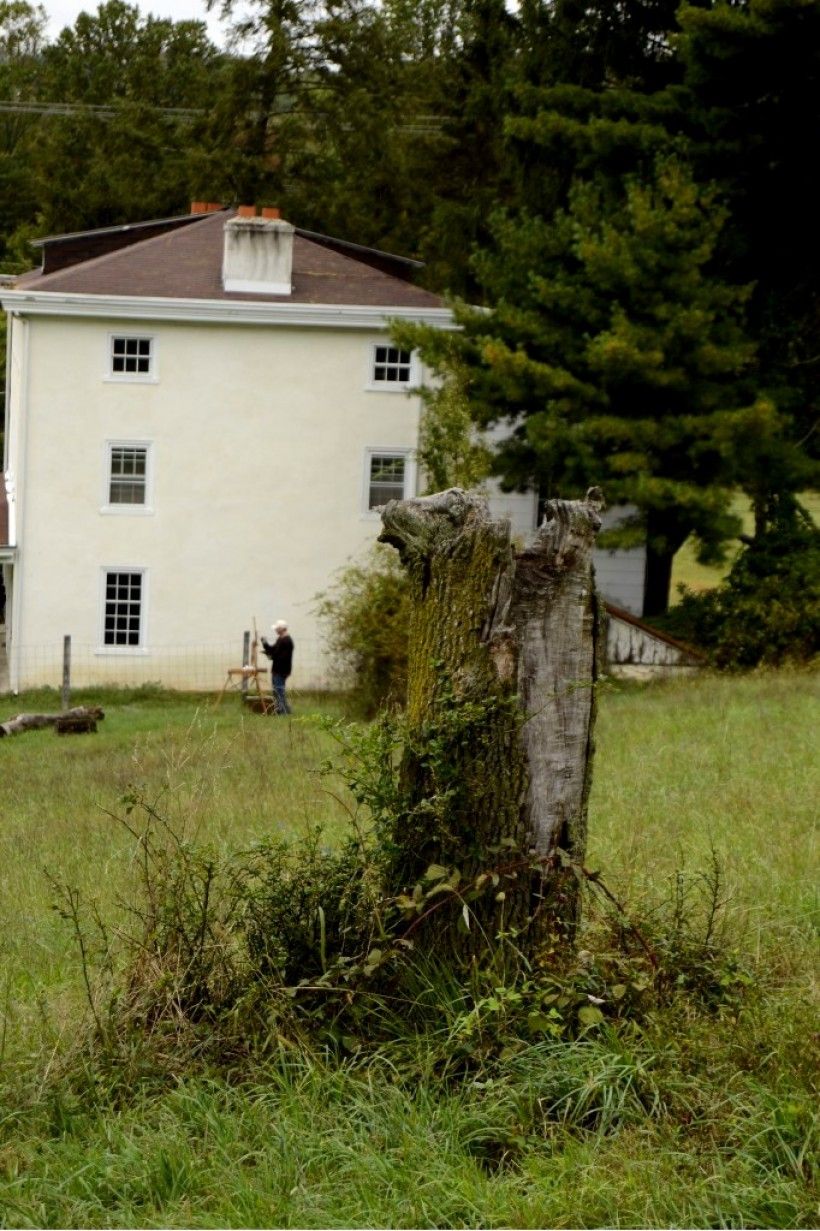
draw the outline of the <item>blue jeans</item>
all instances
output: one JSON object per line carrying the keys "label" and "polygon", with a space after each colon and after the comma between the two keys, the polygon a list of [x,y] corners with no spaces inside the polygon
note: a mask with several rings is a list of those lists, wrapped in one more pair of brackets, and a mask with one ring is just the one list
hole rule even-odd
{"label": "blue jeans", "polygon": [[272,673],[272,686],[276,704],[276,714],[290,715],[291,711],[286,694],[286,677]]}

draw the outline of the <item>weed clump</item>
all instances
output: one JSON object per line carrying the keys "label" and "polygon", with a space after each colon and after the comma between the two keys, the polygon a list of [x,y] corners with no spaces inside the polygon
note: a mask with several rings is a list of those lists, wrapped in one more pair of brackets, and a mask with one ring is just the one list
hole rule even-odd
{"label": "weed clump", "polygon": [[[703,874],[674,876],[666,900],[647,911],[629,912],[594,871],[569,864],[565,872],[582,880],[585,923],[577,946],[559,928],[547,934],[534,955],[523,956],[515,931],[499,931],[491,947],[454,954],[452,947],[416,946],[416,927],[436,928],[438,915],[456,911],[469,927],[474,903],[521,873],[519,852],[497,851],[495,864],[465,882],[456,868],[432,865],[416,885],[396,893],[389,824],[398,801],[391,726],[386,722],[348,740],[346,780],[362,811],[351,811],[351,833],[331,847],[318,827],[297,842],[263,842],[229,855],[183,840],[146,799],[134,791],[124,799],[121,819],[137,845],[140,890],[130,908],[131,925],[112,939],[100,918],[82,919],[79,902],[64,890],[60,908],[73,925],[80,949],[94,1026],[83,1059],[126,1082],[166,1080],[194,1070],[236,1072],[284,1047],[360,1063],[386,1053],[406,1078],[479,1083],[500,1081],[511,1064],[576,1043],[634,1039],[671,1011],[692,1018],[738,1018],[754,989],[753,974],[722,933],[725,898],[717,855]],[[541,1106],[560,1119],[566,1103],[559,1084]],[[643,1093],[639,1105],[654,1108],[656,1095]],[[599,1109],[575,1117],[599,1124]]]}

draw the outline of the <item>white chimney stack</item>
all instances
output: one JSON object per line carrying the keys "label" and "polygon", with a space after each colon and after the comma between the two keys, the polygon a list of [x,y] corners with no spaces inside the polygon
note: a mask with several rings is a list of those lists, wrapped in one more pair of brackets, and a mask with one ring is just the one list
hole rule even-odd
{"label": "white chimney stack", "polygon": [[224,247],[222,277],[224,291],[276,295],[289,295],[293,292],[291,280],[294,227],[278,217],[278,210],[267,209],[257,218],[255,208],[242,206],[235,217],[226,222],[224,229]]}

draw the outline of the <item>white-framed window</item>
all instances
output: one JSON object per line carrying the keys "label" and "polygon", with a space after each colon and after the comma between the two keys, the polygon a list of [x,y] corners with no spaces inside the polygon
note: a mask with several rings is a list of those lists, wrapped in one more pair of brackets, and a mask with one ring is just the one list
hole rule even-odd
{"label": "white-framed window", "polygon": [[406,499],[415,493],[415,458],[412,450],[399,448],[374,448],[366,450],[365,471],[364,511],[367,515],[377,516],[379,509],[393,499]]}
{"label": "white-framed window", "polygon": [[369,370],[367,387],[372,390],[381,391],[405,391],[418,381],[417,365],[415,353],[393,345],[387,342],[378,342],[371,345],[369,356]]}
{"label": "white-framed window", "polygon": [[145,643],[147,581],[146,570],[134,567],[105,567],[103,571],[102,581],[101,646],[103,650],[119,652],[143,650]]}
{"label": "white-framed window", "polygon": [[152,335],[124,333],[126,332],[108,334],[108,378],[117,381],[154,381],[156,377],[156,339]]}
{"label": "white-framed window", "polygon": [[151,505],[152,489],[152,451],[150,441],[107,441],[105,453],[105,484],[103,512],[148,513],[153,511]]}

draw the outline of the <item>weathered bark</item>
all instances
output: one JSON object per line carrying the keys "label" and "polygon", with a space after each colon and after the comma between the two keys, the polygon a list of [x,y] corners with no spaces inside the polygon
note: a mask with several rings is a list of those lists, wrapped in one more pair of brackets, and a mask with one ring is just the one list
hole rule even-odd
{"label": "weathered bark", "polygon": [[516,934],[516,947],[534,948],[544,933],[558,926],[571,932],[577,919],[578,883],[570,865],[582,861],[586,838],[586,809],[590,779],[599,621],[591,558],[602,502],[596,489],[582,502],[550,501],[544,523],[529,546],[517,553],[511,543],[509,522],[491,519],[485,498],[455,489],[433,496],[386,505],[381,540],[397,547],[410,576],[413,601],[408,672],[408,745],[402,770],[407,808],[395,835],[396,875],[406,889],[421,880],[432,863],[461,873],[453,899],[468,900],[476,934],[493,943],[500,931]]}
{"label": "weathered bark", "polygon": [[15,735],[28,731],[56,725],[62,719],[70,718],[98,720],[104,717],[104,711],[97,707],[84,707],[80,706],[58,713],[51,714],[41,713],[26,713],[20,714],[0,724],[0,737]]}

